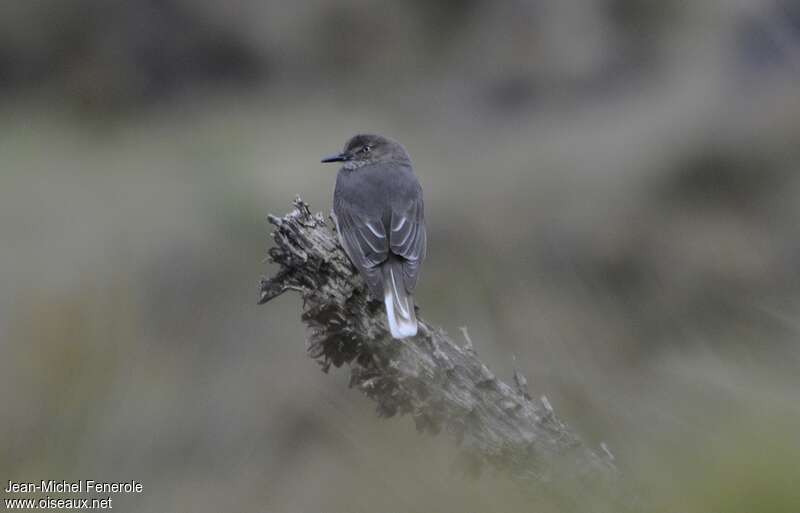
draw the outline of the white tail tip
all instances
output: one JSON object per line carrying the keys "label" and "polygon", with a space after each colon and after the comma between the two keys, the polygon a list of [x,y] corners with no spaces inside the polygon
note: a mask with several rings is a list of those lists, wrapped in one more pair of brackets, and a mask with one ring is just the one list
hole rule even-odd
{"label": "white tail tip", "polygon": [[404,297],[400,300],[406,300],[406,305],[395,305],[395,299],[390,290],[385,295],[385,306],[389,327],[393,338],[398,339],[402,339],[415,336],[418,330],[417,322],[414,314],[413,305],[408,297]]}

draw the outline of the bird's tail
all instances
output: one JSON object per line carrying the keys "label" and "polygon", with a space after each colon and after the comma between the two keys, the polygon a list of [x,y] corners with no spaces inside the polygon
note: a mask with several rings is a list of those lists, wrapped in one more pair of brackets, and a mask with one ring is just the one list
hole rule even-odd
{"label": "bird's tail", "polygon": [[417,335],[418,325],[415,314],[413,296],[406,289],[403,278],[402,262],[390,256],[382,267],[384,288],[384,301],[390,330],[394,339],[403,339]]}

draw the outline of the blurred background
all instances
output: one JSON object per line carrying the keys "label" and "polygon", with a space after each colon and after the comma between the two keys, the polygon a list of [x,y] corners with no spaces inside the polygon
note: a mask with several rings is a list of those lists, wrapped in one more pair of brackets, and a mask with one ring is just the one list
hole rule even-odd
{"label": "blurred background", "polygon": [[514,355],[535,396],[546,394],[558,414],[593,446],[606,442],[629,477],[641,485],[648,511],[800,512],[800,200],[800,1],[517,0],[401,1],[386,5],[362,0],[283,2],[272,0],[40,0],[4,3],[0,10],[0,480],[81,479],[142,481],[144,494],[114,497],[120,511],[406,512],[580,511],[581,489],[568,490],[575,504],[555,503],[488,472],[477,481],[452,470],[457,450],[451,437],[418,435],[410,418],[379,420],[370,401],[348,388],[346,369],[323,375],[305,353],[299,299],[289,294],[263,307],[256,306],[258,279],[275,270],[263,261],[270,243],[265,215],[286,213],[297,194],[327,214],[337,169],[318,162],[356,132],[376,132],[396,138],[409,149],[425,191],[430,248],[417,298],[424,318],[456,336],[467,325],[479,354],[502,379],[510,379]]}

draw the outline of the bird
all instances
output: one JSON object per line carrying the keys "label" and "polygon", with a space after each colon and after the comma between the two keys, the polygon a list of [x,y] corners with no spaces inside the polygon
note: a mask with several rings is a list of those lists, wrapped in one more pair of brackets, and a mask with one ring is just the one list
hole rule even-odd
{"label": "bird", "polygon": [[410,156],[400,143],[384,136],[372,134],[358,134],[348,140],[342,152],[322,159],[321,163],[342,162],[337,175],[333,198],[333,215],[340,243],[349,258],[364,279],[371,298],[384,302],[389,329],[393,338],[398,340],[416,336],[418,329],[413,295],[427,251],[427,239],[422,188],[414,172]]}

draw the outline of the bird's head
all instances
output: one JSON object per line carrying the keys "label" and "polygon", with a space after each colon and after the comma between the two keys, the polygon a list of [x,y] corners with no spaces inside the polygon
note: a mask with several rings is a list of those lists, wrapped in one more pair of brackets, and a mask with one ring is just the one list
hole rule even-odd
{"label": "bird's head", "polygon": [[325,163],[332,162],[343,162],[343,167],[347,169],[356,169],[365,165],[383,162],[410,162],[410,158],[404,147],[395,141],[379,135],[371,134],[360,134],[351,138],[345,145],[344,149],[341,153],[324,158],[321,162]]}

